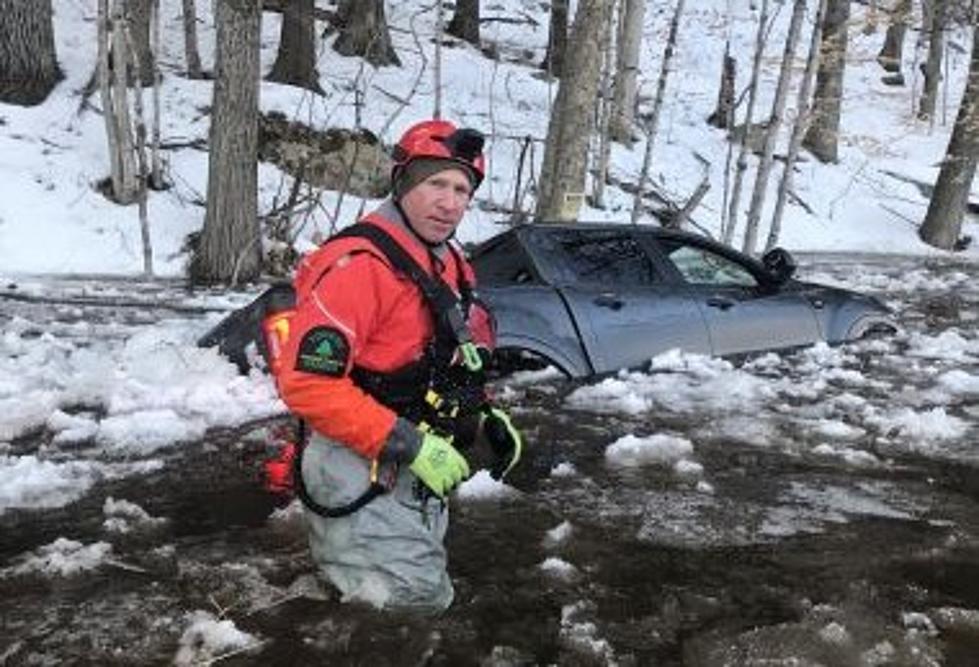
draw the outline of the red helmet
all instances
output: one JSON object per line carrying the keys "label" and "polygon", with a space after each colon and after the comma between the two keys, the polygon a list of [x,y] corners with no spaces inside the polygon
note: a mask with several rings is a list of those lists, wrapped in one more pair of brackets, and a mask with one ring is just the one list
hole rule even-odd
{"label": "red helmet", "polygon": [[444,120],[426,120],[411,126],[402,136],[394,148],[392,156],[395,162],[392,172],[392,180],[396,180],[400,170],[416,158],[443,158],[462,164],[474,177],[473,189],[477,188],[485,176],[485,161],[482,151],[485,139],[483,134],[477,130],[469,128],[458,128],[451,122]]}

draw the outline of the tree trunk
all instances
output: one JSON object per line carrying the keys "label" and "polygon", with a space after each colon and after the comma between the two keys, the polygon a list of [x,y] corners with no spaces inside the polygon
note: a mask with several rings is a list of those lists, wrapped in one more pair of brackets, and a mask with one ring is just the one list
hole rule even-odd
{"label": "tree trunk", "polygon": [[895,73],[901,72],[903,49],[907,27],[907,23],[911,10],[911,0],[899,0],[892,11],[890,22],[885,35],[885,41],[877,57],[879,63],[885,71]]}
{"label": "tree trunk", "polygon": [[593,172],[593,204],[596,208],[605,209],[604,195],[611,154],[611,142],[610,129],[612,110],[612,98],[611,89],[612,83],[613,49],[615,43],[612,38],[613,23],[616,1],[612,0],[605,5],[602,32],[602,42],[605,46],[602,50],[602,62],[600,78],[600,87],[601,93],[596,100],[598,135],[598,146],[596,162]]}
{"label": "tree trunk", "polygon": [[55,52],[52,5],[51,0],[0,0],[0,102],[28,106],[37,105],[44,101],[63,75],[58,65]]}
{"label": "tree trunk", "polygon": [[300,87],[322,94],[316,62],[314,7],[314,0],[288,0],[283,9],[279,46],[276,59],[267,80]]}
{"label": "tree trunk", "polygon": [[611,122],[610,135],[613,140],[631,148],[635,140],[633,129],[637,92],[637,78],[641,45],[645,6],[645,0],[622,0],[619,25],[616,70],[614,89],[613,113]]}
{"label": "tree trunk", "polygon": [[665,95],[665,88],[677,41],[680,20],[684,9],[684,0],[678,0],[671,22],[667,43],[665,48],[652,109],[649,117],[643,126],[646,137],[646,144],[643,161],[635,193],[631,215],[631,224],[637,224],[642,208],[642,198],[646,181],[649,173],[658,125],[659,117]]}
{"label": "tree trunk", "polygon": [[[139,68],[138,79],[143,87],[154,85],[155,58],[150,45],[150,29],[153,6],[158,0],[126,0],[126,13]],[[136,71],[131,71],[128,85],[135,85],[137,76]]]}
{"label": "tree trunk", "polygon": [[769,250],[775,247],[780,235],[781,223],[788,194],[792,188],[795,164],[811,117],[810,101],[809,97],[818,63],[819,49],[822,27],[828,0],[818,0],[817,12],[810,39],[809,52],[797,99],[797,112],[791,135],[782,178],[779,184],[776,202],[765,250]]}
{"label": "tree trunk", "polygon": [[733,128],[733,124],[735,105],[736,61],[730,54],[730,41],[726,45],[723,58],[722,71],[717,103],[715,110],[707,119],[708,124],[730,132]]}
{"label": "tree trunk", "polygon": [[198,48],[197,25],[197,20],[195,0],[182,0],[182,12],[184,35],[184,43],[188,77],[192,79],[203,79],[203,72]]}
{"label": "tree trunk", "polygon": [[569,0],[552,0],[550,18],[548,45],[546,53],[540,67],[553,76],[560,77],[567,49]]}
{"label": "tree trunk", "polygon": [[934,0],[930,14],[929,33],[929,46],[927,59],[923,68],[924,84],[917,117],[922,120],[933,120],[936,109],[939,83],[942,77],[941,72],[941,63],[944,50],[944,33],[948,4],[948,0]]}
{"label": "tree trunk", "polygon": [[102,91],[103,111],[106,124],[111,176],[111,198],[119,204],[129,204],[137,200],[139,187],[129,109],[129,91],[126,74],[129,70],[130,57],[126,37],[124,0],[111,0],[111,10],[108,2],[100,1],[99,8],[101,20],[99,36],[105,40],[99,45],[100,63],[100,86]]}
{"label": "tree trunk", "polygon": [[333,47],[336,52],[346,56],[360,56],[376,67],[401,64],[392,44],[385,16],[384,0],[356,0],[345,6],[345,19]]}
{"label": "tree trunk", "polygon": [[579,0],[571,38],[576,47],[568,53],[549,125],[541,174],[536,213],[538,219],[546,222],[575,220],[581,205],[587,172],[587,152],[594,101],[598,93],[603,10],[606,0]]}
{"label": "tree trunk", "polygon": [[209,163],[206,213],[203,228],[191,267],[192,279],[201,282],[228,282],[235,284],[255,279],[261,271],[261,250],[260,229],[257,216],[257,170],[259,70],[260,0],[216,0],[216,52],[214,93],[209,138]]}
{"label": "tree trunk", "polygon": [[738,156],[735,168],[735,176],[727,211],[727,216],[723,223],[722,241],[726,244],[732,243],[737,223],[739,203],[744,174],[747,169],[748,137],[753,121],[754,108],[757,97],[758,83],[767,32],[769,0],[762,0],[750,81],[748,93],[748,100],[743,132],[741,136]]}
{"label": "tree trunk", "polygon": [[815,157],[821,161],[834,163],[838,161],[838,146],[844,73],[846,61],[847,39],[847,24],[850,12],[850,0],[830,0],[824,20],[819,65],[813,104],[813,115],[812,122],[803,141],[803,146],[810,150]]}
{"label": "tree trunk", "polygon": [[456,8],[453,16],[447,28],[446,32],[475,46],[480,46],[480,5],[479,0],[456,0]]}
{"label": "tree trunk", "polygon": [[972,52],[967,84],[948,146],[924,221],[919,231],[922,240],[932,246],[948,250],[954,249],[959,237],[967,201],[979,159],[979,27],[974,27]]}
{"label": "tree trunk", "polygon": [[754,254],[762,210],[765,200],[777,136],[781,128],[796,49],[806,8],[806,0],[795,0],[786,41],[769,122],[766,128],[762,153],[757,170],[747,219],[745,236],[743,242],[742,251],[748,254]]}

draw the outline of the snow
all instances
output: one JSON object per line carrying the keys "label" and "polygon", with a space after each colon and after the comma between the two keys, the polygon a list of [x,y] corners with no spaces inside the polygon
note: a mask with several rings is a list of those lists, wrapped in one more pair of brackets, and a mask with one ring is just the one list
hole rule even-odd
{"label": "snow", "polygon": [[254,636],[237,629],[233,621],[226,619],[220,620],[208,611],[197,610],[186,615],[187,627],[180,638],[179,647],[173,661],[174,665],[191,665],[208,664],[220,655],[261,644]]}
{"label": "snow", "polygon": [[[267,376],[243,376],[212,350],[197,349],[193,341],[221,316],[84,321],[85,311],[69,304],[51,305],[58,322],[36,322],[7,308],[0,294],[0,511],[60,507],[78,500],[102,480],[147,473],[164,464],[159,457],[215,427],[234,426],[284,411]],[[696,445],[731,441],[796,453],[802,440],[816,438],[810,453],[854,466],[887,465],[875,444],[942,458],[977,440],[974,401],[979,392],[979,338],[964,327],[862,343],[858,351],[821,346],[793,355],[769,354],[740,365],[675,350],[656,356],[644,370],[623,372],[579,387],[564,399],[568,408],[642,422],[656,416],[708,415],[695,433]],[[95,63],[95,0],[54,3],[57,50],[66,77],[44,104],[28,109],[0,104],[0,286],[19,295],[49,296],[53,276],[126,276],[126,283],[63,283],[59,296],[128,297],[142,269],[137,210],[111,204],[92,187],[109,172],[103,122],[97,111],[79,109],[79,94]],[[819,270],[803,278],[852,289],[885,292],[899,303],[908,292],[954,293],[975,284],[979,242],[956,256],[926,247],[916,235],[928,201],[903,176],[933,183],[951,125],[930,126],[913,118],[906,89],[885,88],[874,58],[882,36],[853,32],[845,83],[840,164],[824,165],[807,156],[796,177],[796,193],[810,208],[789,204],[781,243],[794,251],[888,253],[968,261],[971,268],[939,274],[916,267],[900,271],[861,267],[845,274]],[[520,57],[528,50],[538,62],[548,41],[545,7],[529,0],[505,0],[483,8],[485,17],[527,13],[536,23],[484,22],[484,38],[498,46],[504,58],[494,63],[466,45],[444,50],[442,101],[445,116],[490,132],[488,177],[459,235],[462,241],[483,240],[501,229],[502,216],[480,206],[511,201],[522,137],[544,138],[556,86]],[[746,3],[706,0],[687,5],[657,140],[652,178],[660,188],[685,201],[703,176],[699,155],[707,160],[711,187],[692,219],[716,236],[723,204],[726,139],[702,121],[714,106],[726,11],[733,11],[730,33],[734,53],[751,53],[756,17]],[[426,70],[408,108],[400,108],[423,64],[409,30],[391,33],[405,66],[373,69],[321,47],[320,70],[327,97],[263,81],[260,105],[320,127],[354,125],[355,114],[389,146],[408,125],[429,115],[434,99]],[[165,153],[172,189],[150,193],[148,204],[156,270],[161,277],[184,276],[186,236],[202,227],[208,156],[199,150],[181,149]],[[183,45],[179,12],[162,12],[162,131],[164,141],[191,141],[207,137],[212,83],[182,78]],[[689,440],[630,426],[610,434],[605,459],[612,466],[660,465],[704,495],[715,493]],[[669,11],[649,12],[639,80],[647,91],[658,72]],[[768,45],[757,118],[768,112],[788,12],[782,11]],[[517,491],[480,470],[458,490],[462,500],[501,499]],[[433,16],[412,1],[389,4],[389,22],[404,29],[411,19],[428,46]],[[346,196],[336,221],[318,214],[304,228],[299,243],[309,246],[314,235],[351,222],[362,201]],[[613,145],[611,175],[635,182],[646,144],[641,140],[631,149]],[[266,212],[291,182],[269,164],[259,167],[259,209]],[[584,207],[581,219],[625,221],[632,195],[610,186],[605,210]],[[509,401],[528,385],[551,393],[555,368],[523,374],[499,394]],[[866,377],[863,356],[902,370],[910,385],[874,384]],[[199,3],[198,30],[205,69],[212,65],[215,25],[206,3]],[[969,57],[951,48],[949,116],[954,117]],[[278,45],[279,14],[263,14],[262,67],[267,73]],[[250,295],[183,294],[180,303],[224,309],[242,304]],[[552,461],[550,479],[569,486],[583,479],[573,461]],[[355,110],[350,83],[363,76],[364,106]],[[18,443],[45,434],[36,451],[25,454]],[[105,512],[114,527],[144,520]],[[337,208],[337,193],[324,193],[321,212]],[[962,233],[979,239],[979,223],[968,217]],[[768,220],[780,166],[776,166],[764,220]],[[965,46],[966,34],[952,30],[948,39]],[[962,323],[976,319],[975,309],[962,308]],[[854,22],[861,21],[865,7],[854,5]]]}
{"label": "snow", "polygon": [[31,574],[66,577],[87,572],[99,568],[112,554],[112,546],[105,542],[98,542],[87,545],[64,537],[59,537],[54,542],[40,547],[34,552],[22,557],[18,564],[0,573],[5,576],[19,576]]}

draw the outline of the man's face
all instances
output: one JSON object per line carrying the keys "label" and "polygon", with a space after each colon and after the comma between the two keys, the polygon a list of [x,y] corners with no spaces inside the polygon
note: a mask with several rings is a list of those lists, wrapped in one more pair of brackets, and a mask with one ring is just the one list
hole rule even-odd
{"label": "man's face", "polygon": [[442,242],[449,238],[461,221],[472,195],[472,186],[465,172],[460,168],[448,168],[430,176],[413,187],[401,197],[400,204],[412,227],[419,236],[427,242],[435,244]]}

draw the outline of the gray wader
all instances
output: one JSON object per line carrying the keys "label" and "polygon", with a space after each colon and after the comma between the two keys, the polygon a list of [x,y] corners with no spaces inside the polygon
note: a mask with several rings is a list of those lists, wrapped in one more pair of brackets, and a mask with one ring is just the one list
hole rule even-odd
{"label": "gray wader", "polygon": [[[311,552],[321,574],[341,591],[344,601],[364,601],[378,608],[433,613],[447,609],[453,600],[453,587],[446,570],[447,559],[444,538],[448,525],[448,509],[438,498],[420,494],[421,483],[406,465],[396,469],[382,469],[381,475],[396,473],[394,487],[350,515],[327,519],[305,508]],[[303,455],[302,473],[308,492],[319,504],[331,507],[350,503],[369,487],[370,462],[349,448],[313,432]]]}

